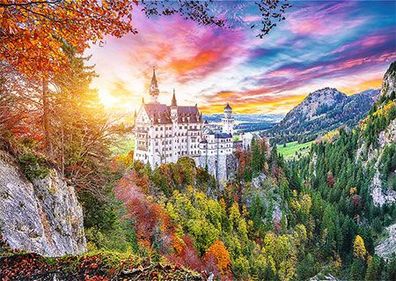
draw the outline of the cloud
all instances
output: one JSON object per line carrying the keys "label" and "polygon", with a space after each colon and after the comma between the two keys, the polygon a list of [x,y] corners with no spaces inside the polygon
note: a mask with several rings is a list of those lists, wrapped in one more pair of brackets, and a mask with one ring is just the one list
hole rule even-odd
{"label": "cloud", "polygon": [[[242,31],[234,29],[201,26],[194,22],[185,20],[178,16],[155,19],[155,23],[138,25],[138,29],[141,34],[128,36],[128,40],[123,40],[122,44],[131,46],[128,56],[128,62],[132,65],[144,66],[148,67],[154,65],[166,72],[168,76],[174,76],[179,83],[187,83],[192,80],[203,79],[208,76],[220,71],[225,67],[233,63],[233,61],[245,52],[243,45],[245,41],[245,37]],[[149,21],[141,18],[141,23]]]}
{"label": "cloud", "polygon": [[262,72],[261,74],[250,78],[250,83],[260,88],[265,87],[266,91],[270,90],[274,94],[294,89],[307,84],[311,84],[315,81],[319,80],[324,81],[331,81],[336,78],[350,76],[360,73],[378,69],[378,65],[382,69],[396,58],[396,43],[395,41],[396,35],[395,31],[389,30],[385,32],[366,35],[333,50],[330,54],[321,56],[311,61],[308,60],[282,64],[271,70]]}
{"label": "cloud", "polygon": [[[336,3],[332,2],[328,3],[323,3],[316,5],[311,5],[300,8],[290,14],[288,18],[287,29],[294,34],[315,37],[331,36],[345,32],[349,32],[353,29],[365,23],[369,19],[364,16],[354,17],[350,17],[349,14],[356,4],[354,1],[344,1]],[[344,27],[348,26],[348,28]]]}
{"label": "cloud", "polygon": [[[389,63],[396,58],[396,21],[392,12],[392,2],[348,1],[326,2],[300,1],[294,3],[293,10],[287,15],[287,19],[262,40],[255,38],[255,32],[246,27],[222,28],[210,26],[202,26],[177,16],[153,18],[149,20],[139,13],[135,16],[135,24],[140,34],[127,36],[120,39],[108,38],[106,46],[92,49],[93,61],[100,76],[94,83],[103,96],[111,96],[113,102],[125,104],[130,108],[136,108],[142,96],[146,96],[152,73],[152,66],[156,66],[160,90],[160,102],[169,103],[172,88],[176,88],[177,97],[180,104],[197,104],[206,112],[222,111],[225,103],[230,102],[235,105],[234,110],[241,112],[286,112],[311,91],[327,86],[338,87],[350,94],[368,87],[376,87]],[[257,21],[257,16],[250,11],[249,14],[235,14],[236,19],[241,19],[247,23]]]}
{"label": "cloud", "polygon": [[271,92],[264,88],[258,88],[258,89],[236,92],[238,91],[221,91],[208,98],[206,105],[200,107],[200,109],[207,113],[222,112],[225,105],[226,101],[231,103],[235,111],[239,113],[253,113],[262,111],[269,112],[285,112],[289,110],[291,106],[303,100],[305,96],[304,94],[274,95],[268,94]]}

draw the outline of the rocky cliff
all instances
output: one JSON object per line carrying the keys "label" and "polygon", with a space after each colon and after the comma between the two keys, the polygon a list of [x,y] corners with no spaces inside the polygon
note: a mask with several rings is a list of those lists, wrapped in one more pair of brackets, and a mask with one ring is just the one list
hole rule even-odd
{"label": "rocky cliff", "polygon": [[78,201],[73,187],[68,185],[61,179],[56,171],[51,169],[48,175],[42,179],[34,180],[33,183],[27,179],[20,169],[16,160],[8,153],[0,150],[0,229],[1,235],[5,243],[13,249],[18,249],[36,253],[47,256],[61,256],[67,254],[79,254],[85,251],[86,245],[83,226],[83,215],[81,206]]}
{"label": "rocky cliff", "polygon": [[386,73],[385,73],[382,85],[381,92],[381,96],[390,97],[395,94],[396,88],[396,61],[394,62],[392,62]]}
{"label": "rocky cliff", "polygon": [[[380,95],[372,114],[365,120],[361,123],[364,129],[370,119],[376,120],[370,124],[375,124],[370,132],[380,131],[375,135],[374,142],[368,145],[367,141],[363,141],[357,153],[357,159],[365,159],[364,152],[367,151],[367,159],[366,163],[373,163],[374,173],[370,187],[372,200],[375,206],[379,207],[390,206],[396,203],[396,190],[393,181],[396,177],[396,168],[395,164],[396,154],[394,148],[396,140],[396,62],[393,62],[387,71],[384,76]],[[390,258],[396,251],[396,224],[389,225],[385,232],[384,238],[379,242],[375,248],[375,253],[380,256],[386,259]],[[390,162],[384,161],[386,151],[388,151],[388,158],[391,158]],[[377,127],[380,129],[375,129]]]}
{"label": "rocky cliff", "polygon": [[387,186],[387,182],[383,180],[380,170],[381,160],[382,160],[385,147],[396,143],[396,119],[389,124],[385,130],[381,131],[378,137],[378,142],[379,144],[377,148],[370,147],[370,150],[368,156],[369,160],[374,161],[374,165],[375,173],[371,185],[371,194],[374,204],[374,205],[382,207],[384,205],[388,204],[392,204],[396,202],[396,191],[389,186]]}

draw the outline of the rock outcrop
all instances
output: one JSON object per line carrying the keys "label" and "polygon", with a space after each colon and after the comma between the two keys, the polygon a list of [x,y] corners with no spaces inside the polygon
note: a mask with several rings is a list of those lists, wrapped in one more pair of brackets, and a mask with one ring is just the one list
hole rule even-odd
{"label": "rock outcrop", "polygon": [[82,208],[78,201],[73,187],[68,185],[63,181],[55,170],[51,169],[49,175],[42,179],[33,181],[33,183],[27,179],[20,169],[16,160],[8,153],[0,150],[0,232],[3,239],[6,244],[13,249],[18,249],[36,253],[47,256],[61,256],[67,254],[80,254],[86,250],[86,244],[83,225],[83,217]]}
{"label": "rock outcrop", "polygon": [[381,92],[381,96],[391,97],[395,92],[396,90],[396,78],[395,80],[396,74],[396,61],[394,62],[392,62],[386,73],[385,73],[382,85]]}
{"label": "rock outcrop", "polygon": [[381,174],[379,170],[380,161],[385,147],[386,146],[393,143],[396,143],[396,120],[393,120],[385,130],[380,133],[378,139],[379,147],[371,150],[368,156],[369,160],[375,160],[374,169],[375,167],[375,173],[371,185],[371,194],[374,204],[374,205],[382,207],[385,204],[392,204],[396,202],[396,191],[390,189],[385,186],[381,178]]}
{"label": "rock outcrop", "polygon": [[388,236],[375,247],[375,253],[385,259],[389,259],[396,251],[396,224],[394,224],[386,228],[387,235]]}

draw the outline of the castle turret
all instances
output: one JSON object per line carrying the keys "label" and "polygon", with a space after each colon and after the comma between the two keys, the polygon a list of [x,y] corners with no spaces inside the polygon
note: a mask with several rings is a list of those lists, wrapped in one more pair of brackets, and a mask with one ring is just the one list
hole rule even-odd
{"label": "castle turret", "polygon": [[177,102],[175,94],[175,89],[173,89],[173,94],[170,108],[171,110],[171,118],[173,123],[177,123],[178,119],[177,121],[178,117]]}
{"label": "castle turret", "polygon": [[175,95],[175,89],[173,89],[173,94],[171,104],[172,107],[176,107],[177,105],[177,103]]}
{"label": "castle turret", "polygon": [[153,69],[153,74],[150,86],[149,92],[151,99],[151,103],[158,103],[157,99],[159,94],[158,82],[157,81],[155,70],[154,66]]}
{"label": "castle turret", "polygon": [[228,102],[224,109],[224,116],[222,119],[223,126],[222,131],[223,133],[232,134],[233,134],[234,120],[234,119],[232,116],[232,109]]}

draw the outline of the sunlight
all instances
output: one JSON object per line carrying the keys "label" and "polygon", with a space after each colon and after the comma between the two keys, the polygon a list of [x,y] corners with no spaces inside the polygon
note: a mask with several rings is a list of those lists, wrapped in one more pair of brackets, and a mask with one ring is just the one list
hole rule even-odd
{"label": "sunlight", "polygon": [[102,104],[108,109],[108,108],[112,108],[122,106],[119,99],[114,96],[105,90],[104,89],[100,89],[99,92],[100,99]]}

